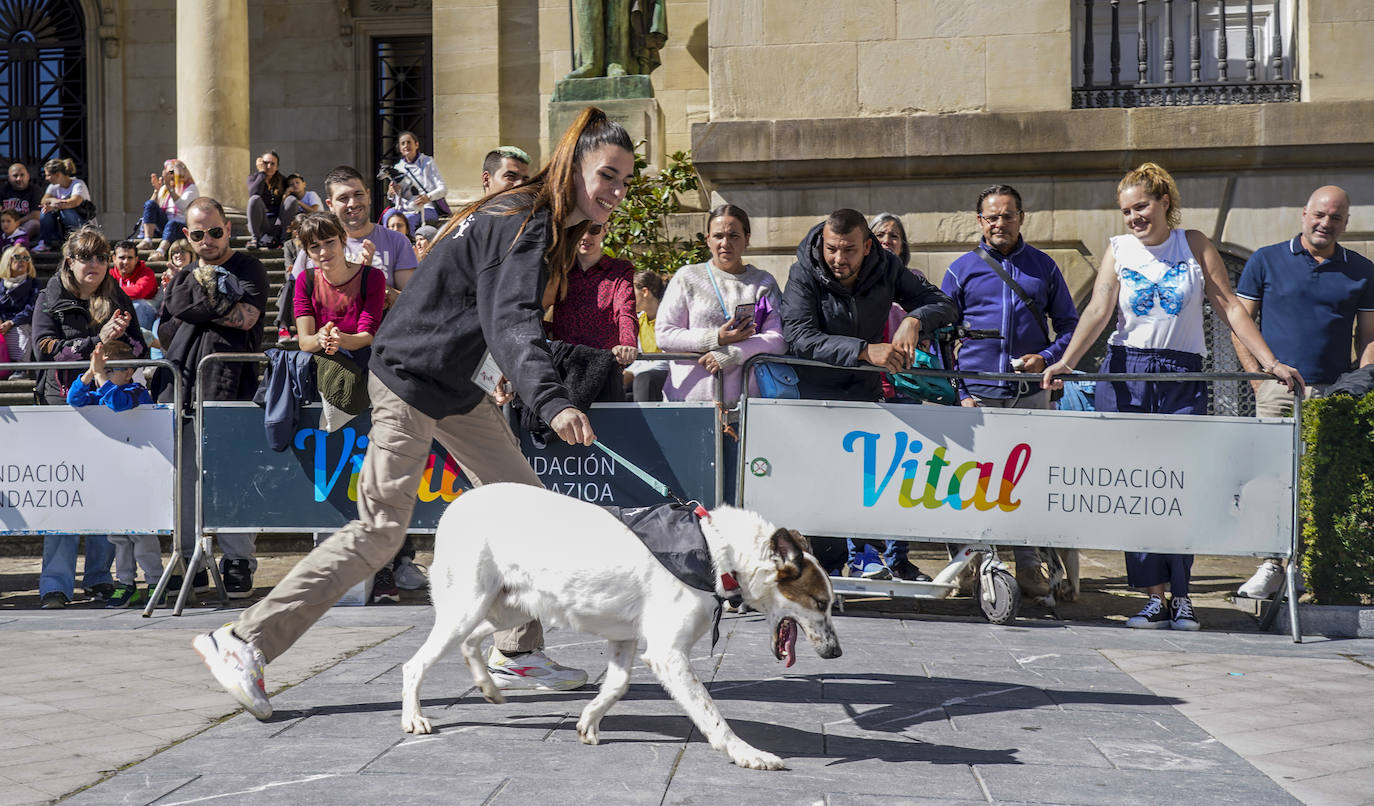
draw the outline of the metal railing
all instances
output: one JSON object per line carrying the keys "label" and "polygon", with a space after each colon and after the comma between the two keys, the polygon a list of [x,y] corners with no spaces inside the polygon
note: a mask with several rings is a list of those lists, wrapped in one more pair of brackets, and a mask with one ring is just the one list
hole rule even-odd
{"label": "metal railing", "polygon": [[[1260,0],[1258,13],[1255,0],[1241,2],[1221,0],[1185,0],[1187,8],[1176,11],[1176,0],[1079,0],[1076,4],[1074,26],[1082,82],[1072,90],[1072,108],[1214,105],[1299,101],[1300,87],[1292,54],[1284,58],[1285,4],[1280,0]],[[1134,81],[1122,77],[1122,38],[1134,35],[1135,60],[1124,68],[1135,73]],[[1229,37],[1243,32],[1244,61],[1236,59],[1234,76]],[[1097,39],[1105,34],[1108,46],[1108,60],[1098,61]],[[1176,58],[1176,42],[1187,44],[1187,59]],[[1100,30],[1103,13],[1110,22],[1107,31]],[[1123,10],[1134,19],[1123,20]]]}
{"label": "metal railing", "polygon": [[[1296,567],[1300,552],[1299,535],[1300,462],[1303,451],[1301,428],[1303,394],[1295,389],[1293,396],[1292,463],[1292,512],[1285,588],[1280,590],[1261,618],[1260,627],[1266,630],[1273,625],[1286,590],[1293,640],[1300,644],[1302,636],[1298,613],[1298,596],[1290,592],[1296,591]],[[1061,377],[1065,380],[1122,382],[1137,381],[1158,382],[1274,380],[1272,376],[1259,373],[1233,372],[1197,372],[1192,373],[1078,373]],[[780,363],[796,366],[860,372],[888,372],[884,368],[868,365],[841,367],[828,363],[782,355],[758,354],[747,360],[742,368],[746,379],[761,363]],[[911,369],[904,372],[916,376],[954,380],[994,382],[1024,382],[1037,376],[1019,373],[968,372],[926,369]],[[739,406],[740,417],[738,433],[739,444],[744,447],[748,426],[749,393],[747,383],[741,387]],[[738,505],[744,505],[744,488],[746,477],[746,459],[741,455],[736,478],[736,500]],[[899,539],[908,539],[900,535],[893,535]]]}
{"label": "metal railing", "polygon": [[[204,356],[199,362],[196,371],[196,393],[193,403],[195,445],[194,548],[187,565],[191,568],[199,568],[203,562],[210,570],[222,604],[228,604],[228,598],[216,564],[204,559],[213,556],[214,533],[206,532],[204,494],[204,403],[203,384],[207,367],[217,363],[249,363],[257,365],[268,363],[269,359],[264,353],[215,353]],[[725,487],[724,472],[724,421],[728,410],[724,404],[724,390],[723,373],[717,373],[714,378],[714,395],[717,412],[714,439],[714,492],[716,503],[723,503]],[[649,361],[697,360],[701,355],[689,353],[653,353],[639,355],[637,359]],[[191,585],[184,585],[173,608],[173,615],[181,615],[189,595]],[[150,606],[145,615],[152,611]]]}
{"label": "metal railing", "polygon": [[[168,586],[171,574],[178,568],[184,569],[181,552],[181,515],[183,504],[181,493],[181,481],[184,470],[181,460],[182,438],[180,421],[184,398],[184,391],[181,376],[172,363],[164,359],[126,359],[106,361],[107,368],[129,368],[152,367],[168,370],[172,381],[174,422],[173,447],[173,523],[171,529],[171,559],[164,568],[158,584],[143,612],[144,617],[150,616],[154,606]],[[13,362],[5,365],[5,369],[14,371],[25,370],[84,370],[90,367],[90,361],[65,361],[61,362]],[[189,588],[189,574],[185,583],[182,590]],[[42,394],[41,388],[36,388],[36,394]]]}

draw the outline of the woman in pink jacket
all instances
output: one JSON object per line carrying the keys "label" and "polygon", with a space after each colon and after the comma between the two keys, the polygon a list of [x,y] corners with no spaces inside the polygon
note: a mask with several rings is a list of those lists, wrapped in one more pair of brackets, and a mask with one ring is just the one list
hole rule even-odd
{"label": "woman in pink jacket", "polygon": [[[663,395],[668,400],[714,400],[714,374],[724,373],[724,393],[726,402],[740,397],[742,365],[751,357],[759,353],[784,354],[787,349],[782,330],[779,286],[770,274],[743,261],[750,237],[750,222],[746,211],[728,203],[711,210],[707,240],[712,259],[704,263],[685,266],[675,273],[660,304],[655,329],[658,348],[666,352],[702,352],[697,362],[673,361]],[[757,386],[750,378],[750,392],[757,395]]]}

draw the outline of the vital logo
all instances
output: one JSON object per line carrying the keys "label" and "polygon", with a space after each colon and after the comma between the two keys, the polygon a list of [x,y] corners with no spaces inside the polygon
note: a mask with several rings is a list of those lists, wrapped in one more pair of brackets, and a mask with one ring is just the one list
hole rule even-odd
{"label": "vital logo", "polygon": [[[996,508],[1009,513],[1021,505],[1021,500],[1012,498],[1014,488],[1024,474],[1030,461],[1031,449],[1027,443],[1019,443],[1010,450],[1002,467],[1000,482],[995,500],[988,497],[996,470],[996,463],[973,460],[965,461],[946,474],[952,463],[946,460],[946,447],[935,448],[927,459],[918,458],[924,447],[922,442],[911,438],[904,432],[895,432],[890,458],[886,458],[880,475],[879,468],[880,434],[856,430],[843,436],[842,446],[847,453],[862,452],[863,492],[863,507],[872,507],[879,501],[900,468],[902,475],[897,500],[901,507],[912,508],[919,505],[932,510],[946,505],[956,510],[973,509],[984,511]],[[920,476],[922,488],[919,497],[915,493]]]}
{"label": "vital logo", "polygon": [[[325,502],[348,469],[347,498],[355,503],[358,499],[358,483],[362,465],[369,439],[351,427],[344,427],[338,433],[343,446],[336,462],[331,463],[329,455],[329,433],[319,429],[301,429],[295,434],[294,447],[299,451],[305,451],[307,443],[313,440],[314,448],[309,464],[313,486],[313,497],[316,502]],[[420,479],[417,492],[419,500],[426,503],[441,499],[447,503],[457,498],[464,491],[459,486],[460,469],[450,456],[444,455],[441,465],[438,455],[431,452],[427,459],[426,468]],[[436,468],[440,475],[436,481]]]}

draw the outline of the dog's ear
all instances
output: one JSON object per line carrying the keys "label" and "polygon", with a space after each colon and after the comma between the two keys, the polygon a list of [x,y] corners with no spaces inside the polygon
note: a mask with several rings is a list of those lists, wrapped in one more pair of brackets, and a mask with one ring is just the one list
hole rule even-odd
{"label": "dog's ear", "polygon": [[800,575],[800,568],[805,542],[805,537],[799,542],[796,538],[801,536],[790,530],[779,528],[773,534],[770,539],[770,546],[779,570],[779,578],[784,580],[794,578]]}
{"label": "dog's ear", "polygon": [[786,530],[802,550],[807,553],[814,553],[808,538],[796,530],[791,529]]}

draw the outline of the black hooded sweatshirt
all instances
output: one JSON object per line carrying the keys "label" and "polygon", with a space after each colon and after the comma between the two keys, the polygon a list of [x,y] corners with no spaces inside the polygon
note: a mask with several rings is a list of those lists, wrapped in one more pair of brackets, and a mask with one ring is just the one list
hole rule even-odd
{"label": "black hooded sweatshirt", "polygon": [[549,209],[501,214],[511,203],[503,197],[490,202],[433,245],[383,321],[375,337],[369,368],[392,392],[424,414],[436,419],[473,410],[486,393],[471,380],[488,349],[523,401],[548,423],[557,413],[573,405],[553,365],[542,324],[541,296],[550,274],[543,256],[551,238]]}
{"label": "black hooded sweatshirt", "polygon": [[[853,289],[847,288],[832,276],[822,254],[824,222],[815,226],[799,244],[783,295],[782,308],[783,329],[791,355],[848,367],[859,366],[859,353],[869,344],[881,344],[890,308],[894,302],[920,321],[925,334],[958,321],[959,313],[954,301],[925,279],[903,266],[899,257],[884,249],[865,226],[862,231],[870,246]],[[855,372],[797,367],[802,398],[873,401],[881,399],[881,374],[874,372]]]}

